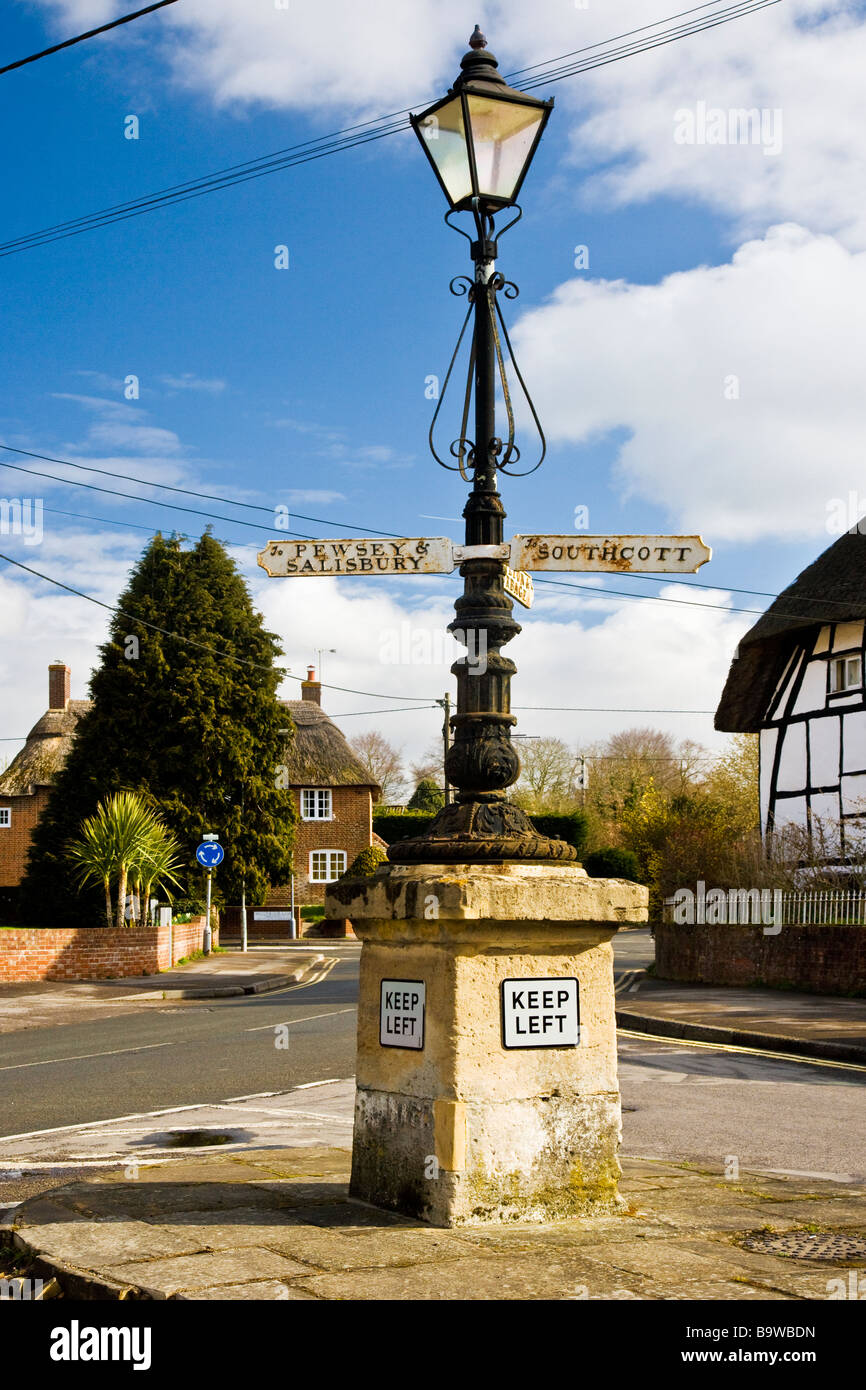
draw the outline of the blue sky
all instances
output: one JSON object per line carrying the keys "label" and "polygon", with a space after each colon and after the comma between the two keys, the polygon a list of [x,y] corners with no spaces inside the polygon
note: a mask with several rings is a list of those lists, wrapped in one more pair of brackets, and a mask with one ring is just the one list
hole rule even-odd
{"label": "blue sky", "polygon": [[[533,478],[503,482],[510,531],[570,531],[575,505],[589,506],[591,531],[700,531],[715,551],[695,591],[631,577],[608,583],[654,599],[609,601],[584,591],[542,590],[510,652],[520,667],[514,704],[712,710],[737,640],[768,600],[730,589],[779,590],[829,542],[832,502],[859,488],[862,475],[862,145],[864,28],[861,5],[786,0],[766,12],[543,89],[558,102],[523,194],[524,220],[502,240],[500,267],[522,290],[506,309],[523,368],[550,437],[549,459]],[[469,267],[463,241],[443,226],[444,200],[410,131],[363,147],[1,260],[3,347],[0,363],[0,441],[18,448],[334,521],[297,529],[341,536],[341,522],[413,535],[461,535],[461,510],[464,486],[428,456],[426,377],[444,373],[464,310],[447,283]],[[437,4],[351,6],[338,0],[313,7],[183,0],[163,12],[4,76],[0,83],[5,152],[2,241],[431,98],[450,85],[473,23],[481,22],[505,73],[667,16],[675,7],[622,0],[596,7]],[[296,675],[326,646],[325,681],[391,697],[383,702],[330,691],[324,703],[352,733],[373,726],[416,755],[438,731],[438,712],[359,716],[356,711],[442,695],[454,653],[434,639],[458,590],[458,577],[401,582],[268,581],[254,560],[269,534],[215,520],[214,533],[228,540]],[[0,496],[44,499],[43,540],[2,535],[4,552],[111,603],[152,527],[194,529],[194,517],[0,469]],[[82,695],[106,619],[99,609],[0,565],[2,736],[24,734],[44,707],[45,665],[60,656],[73,665],[73,694]],[[128,10],[110,0],[48,0],[7,5],[2,20],[2,61],[10,61]],[[525,712],[520,729],[588,744],[624,726],[651,723],[716,746],[711,717]],[[777,110],[781,146],[676,143],[678,110]],[[430,655],[398,664],[383,659],[388,636],[405,625],[431,633]],[[129,485],[4,453],[3,460],[121,489]],[[268,516],[178,497],[181,502],[268,525]],[[574,269],[575,246],[589,247],[589,269]],[[275,269],[274,248],[289,247],[290,269]],[[139,139],[123,138],[127,115],[139,117]],[[139,377],[140,398],[124,399],[128,375]]]}

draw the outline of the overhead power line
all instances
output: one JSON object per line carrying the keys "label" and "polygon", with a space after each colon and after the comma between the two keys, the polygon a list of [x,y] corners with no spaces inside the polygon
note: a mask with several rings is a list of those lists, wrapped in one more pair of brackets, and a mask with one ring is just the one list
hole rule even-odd
{"label": "overhead power line", "polygon": [[[189,489],[140,478],[120,472],[100,468],[91,464],[84,464],[10,446],[0,443],[0,449],[20,455],[59,464],[77,470],[109,477],[160,490],[250,510],[259,511],[274,516],[275,508],[228,498],[221,495],[208,494],[199,490]],[[290,516],[320,524],[344,527],[351,530],[363,531],[364,535],[371,534],[392,537],[396,533],[364,528],[352,523],[337,522],[300,513],[290,508]],[[12,466],[0,460],[0,466]]]}
{"label": "overhead power line", "polygon": [[177,2],[177,0],[157,0],[157,2],[137,11],[111,21],[31,55],[15,61],[0,68],[0,76],[101,34],[131,22],[145,15]]}
{"label": "overhead power line", "polygon": [[[782,0],[743,0],[696,20],[692,20],[636,42],[608,49],[601,53],[570,64],[555,60],[537,66],[544,69],[535,78],[521,82],[522,89],[527,91],[556,82],[628,57],[660,47],[778,4]],[[643,28],[657,28],[670,22],[665,20]],[[577,55],[588,50],[583,49],[574,51]],[[708,7],[702,5],[696,8],[700,10]],[[693,12],[684,10],[683,16]],[[642,30],[629,31],[636,34]],[[674,15],[670,19],[681,17]]]}
{"label": "overhead power line", "polygon": [[[166,509],[178,511],[261,531],[271,535],[276,527],[214,513],[201,509],[138,495],[83,482],[76,479],[68,479],[40,470],[31,469],[0,460],[0,467],[11,469],[28,475],[48,479],[68,487],[77,487],[96,492]],[[302,539],[315,540],[319,538],[285,530],[284,534],[298,536]]]}
{"label": "overhead power line", "polygon": [[[50,584],[151,630],[228,661],[257,669],[271,670],[275,668],[243,658],[196,641],[176,632],[148,622],[139,616],[127,612],[116,605],[108,604],[87,593],[34,569],[7,555],[0,553],[0,559]],[[369,697],[389,700],[395,697],[394,692],[386,694],[350,688],[319,681],[322,688]],[[426,707],[432,707],[429,697],[416,697],[406,695],[395,698],[406,698]],[[289,679],[303,682],[305,678],[283,670],[283,674]]]}
{"label": "overhead power line", "polygon": [[[153,506],[163,509],[177,511],[265,532],[272,536],[276,528],[230,516],[138,495],[62,477],[0,460],[0,467],[47,479],[63,486],[72,486]],[[534,583],[584,591],[598,598],[613,600],[647,601],[695,607],[723,613],[741,613],[749,615],[761,616],[765,611],[736,606],[725,606],[652,594],[636,594],[585,583],[536,577]],[[730,589],[725,585],[705,585],[695,582],[672,579],[635,573],[632,577],[636,579],[652,578],[661,583],[678,583],[685,587],[753,594],[777,599],[782,596],[765,591]],[[190,490],[170,487],[162,484],[151,483],[126,475],[113,473],[109,476],[125,478],[134,483],[180,492],[193,496],[208,498],[210,494],[200,494]],[[816,605],[821,608],[835,605],[846,611],[850,606],[844,600],[820,597],[814,598],[804,597],[796,602]],[[286,537],[315,541],[323,538],[286,529],[281,532]],[[114,524],[124,523],[103,518],[94,518],[73,512],[57,511],[57,514]],[[816,615],[792,610],[781,615],[787,617],[810,618]],[[321,519],[310,518],[327,525],[349,525]],[[107,470],[90,470],[84,465],[69,464],[73,467],[80,467],[84,471],[106,472]],[[125,523],[136,529],[150,529],[133,523]],[[394,532],[372,532],[379,535],[392,536]],[[221,498],[224,503],[232,505],[231,499]],[[254,504],[239,503],[233,505],[250,506]],[[56,509],[44,508],[49,512]],[[31,455],[37,457],[48,457],[41,455]],[[156,534],[151,528],[150,534]],[[362,529],[356,526],[352,529]]]}
{"label": "overhead power line", "polygon": [[[409,128],[408,113],[429,103],[423,102],[391,114],[351,126],[325,136],[303,142],[136,199],[131,200],[0,243],[0,256],[9,255],[135,217],[150,211],[248,181],[285,168],[307,163]],[[742,0],[693,19],[686,18],[711,7],[704,4],[537,65],[507,77],[530,71],[535,75],[523,85],[525,90],[547,85],[707,30],[781,3],[781,0]],[[639,34],[645,36],[623,44],[619,41]],[[673,21],[686,17],[685,23],[674,25]]]}

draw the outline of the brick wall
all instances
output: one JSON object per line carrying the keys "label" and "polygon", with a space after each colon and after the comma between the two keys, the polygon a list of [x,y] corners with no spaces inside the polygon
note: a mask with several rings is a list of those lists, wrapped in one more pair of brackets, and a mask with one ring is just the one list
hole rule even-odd
{"label": "brick wall", "polygon": [[[172,929],[165,927],[111,929],[103,928],[56,929],[42,928],[18,928],[0,931],[0,984],[49,980],[81,981],[118,978],[156,973],[201,949],[204,917],[200,917],[187,924],[174,924]],[[214,932],[214,945],[219,936]]]}
{"label": "brick wall", "polygon": [[762,926],[692,925],[661,923],[655,926],[656,978],[719,985],[763,985],[829,995],[866,995],[866,928],[853,926],[783,925],[778,935],[764,935]]}
{"label": "brick wall", "polygon": [[0,796],[0,807],[8,808],[12,814],[10,827],[0,827],[0,888],[18,886],[24,874],[32,832],[47,804],[50,792],[49,787],[38,787],[34,793],[17,796]]}
{"label": "brick wall", "polygon": [[[293,792],[298,819],[295,828],[294,860],[295,868],[295,905],[304,905],[323,902],[326,884],[309,881],[309,852],[316,849],[345,850],[347,869],[358,854],[372,843],[372,803],[370,787],[346,786],[332,788],[332,819],[328,821],[315,820],[305,821],[300,818],[300,792],[296,788]],[[291,898],[289,884],[272,888],[266,904],[268,908],[289,907]]]}

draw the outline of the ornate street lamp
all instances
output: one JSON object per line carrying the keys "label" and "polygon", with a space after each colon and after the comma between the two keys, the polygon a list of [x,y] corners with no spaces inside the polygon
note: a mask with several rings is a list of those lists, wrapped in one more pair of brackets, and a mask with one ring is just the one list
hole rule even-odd
{"label": "ornate street lamp", "polygon": [[[524,812],[506,801],[507,790],[517,779],[521,765],[511,740],[510,680],[517,668],[499,649],[521,631],[504,585],[508,555],[503,536],[505,512],[497,487],[497,472],[514,474],[519,457],[504,346],[541,438],[541,455],[529,472],[540,466],[545,449],[543,432],[514,358],[496,293],[513,299],[519,291],[494,268],[497,249],[494,215],[510,207],[517,213],[499,235],[523,215],[515,202],[553,105],[508,87],[477,25],[458,77],[447,96],[411,121],[450,205],[445,220],[464,210],[474,217],[476,238],[455,226],[470,242],[475,275],[451,281],[452,293],[468,297],[469,306],[430,429],[430,449],[441,466],[457,469],[473,485],[465,508],[465,557],[460,568],[465,590],[455,603],[456,618],[448,627],[470,653],[451,667],[457,679],[457,709],[450,721],[455,735],[446,759],[446,777],[456,790],[455,800],[439,812],[424,835],[391,846],[391,862],[493,862],[507,860],[573,860],[577,853],[567,842],[541,837]],[[470,316],[473,328],[460,435],[449,447],[453,464],[438,456],[434,440],[435,427]],[[505,440],[496,431],[496,385],[499,378],[509,428]],[[466,435],[474,386],[474,437]]]}
{"label": "ornate street lamp", "polygon": [[500,73],[494,55],[486,50],[486,40],[478,25],[469,41],[471,50],[461,61],[461,73],[447,95],[420,115],[409,117],[453,210],[471,209],[479,200],[492,210],[514,205],[554,103],[541,101],[509,87]]}

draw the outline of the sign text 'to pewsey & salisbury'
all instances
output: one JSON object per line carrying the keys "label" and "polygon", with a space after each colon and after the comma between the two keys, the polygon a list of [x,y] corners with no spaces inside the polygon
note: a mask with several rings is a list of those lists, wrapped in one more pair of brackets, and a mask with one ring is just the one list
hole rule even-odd
{"label": "sign text 'to pewsey & salisbury'", "polygon": [[271,576],[297,576],[382,574],[447,573],[453,571],[452,542],[446,538],[341,539],[272,541],[259,556],[259,562]]}

